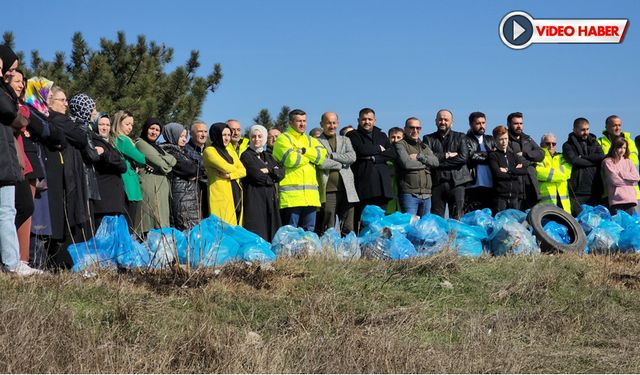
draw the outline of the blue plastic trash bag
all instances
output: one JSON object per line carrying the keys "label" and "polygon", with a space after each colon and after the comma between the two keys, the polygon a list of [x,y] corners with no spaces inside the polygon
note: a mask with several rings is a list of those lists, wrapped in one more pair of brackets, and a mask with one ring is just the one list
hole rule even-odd
{"label": "blue plastic trash bag", "polygon": [[427,214],[422,217],[410,227],[408,232],[407,237],[414,245],[419,256],[423,256],[432,255],[443,250],[449,239],[449,225],[445,219],[437,215],[431,214]]}
{"label": "blue plastic trash bag", "polygon": [[387,228],[385,228],[379,233],[371,233],[366,237],[361,239],[361,245],[362,257],[369,259],[392,260],[406,259],[417,255],[416,249],[410,241],[401,232]]}
{"label": "blue plastic trash bag", "polygon": [[494,226],[495,220],[492,216],[490,209],[486,208],[485,209],[473,211],[466,214],[461,218],[461,222],[469,225],[481,227],[485,229],[488,235],[491,235]]}
{"label": "blue plastic trash bag", "polygon": [[448,219],[450,233],[453,238],[451,246],[457,253],[459,255],[477,257],[483,254],[483,245],[482,241],[487,239],[488,237],[486,230],[482,227],[469,225],[453,219]]}
{"label": "blue plastic trash bag", "polygon": [[[115,255],[119,244],[120,238],[124,236],[127,241],[130,238],[126,221],[123,216],[105,216],[102,221],[94,237],[87,242],[69,246],[68,250],[74,264],[72,268],[72,272],[81,272],[85,270],[94,270],[108,268],[114,266]],[[124,219],[124,234],[119,232],[119,221]]]}
{"label": "blue plastic trash bag", "polygon": [[552,220],[549,220],[543,227],[546,233],[555,241],[562,244],[569,244],[571,241],[568,231],[567,227]]}
{"label": "blue plastic trash bag", "polygon": [[154,268],[165,268],[171,265],[178,258],[178,254],[184,252],[188,245],[185,234],[182,232],[174,228],[161,228],[159,229],[153,229],[149,231],[146,242],[150,256],[151,261],[150,266]]}
{"label": "blue plastic trash bag", "polygon": [[[636,226],[640,225],[640,219],[637,215],[635,211],[633,216],[629,215],[626,211],[619,210],[615,216],[613,216],[612,220],[622,227],[626,229],[630,226]],[[640,233],[637,234],[640,236]]]}
{"label": "blue plastic trash bag", "polygon": [[342,260],[346,260],[357,259],[361,257],[361,253],[358,240],[354,232],[350,233],[342,239],[335,228],[329,228],[320,239],[323,250],[330,249],[335,256]]}
{"label": "blue plastic trash bag", "polygon": [[606,207],[600,205],[593,207],[586,205],[582,205],[582,212],[577,216],[576,220],[580,223],[584,230],[587,235],[595,228],[599,226],[602,221],[611,221],[612,219],[611,215]]}
{"label": "blue plastic trash bag", "polygon": [[363,229],[360,233],[360,237],[366,237],[370,233],[377,233],[383,229],[383,228],[387,228],[398,231],[404,234],[406,234],[410,228],[412,223],[416,217],[407,213],[395,212],[389,215],[384,216],[371,223]]}
{"label": "blue plastic trash bag", "polygon": [[587,245],[585,249],[585,253],[590,254],[608,254],[616,252],[620,249],[618,246],[623,228],[613,221],[601,220],[598,226],[592,229],[587,237]]}
{"label": "blue plastic trash bag", "polygon": [[271,245],[267,241],[262,240],[261,242],[247,243],[240,246],[239,252],[241,256],[242,260],[251,262],[268,263],[272,262],[276,260],[276,256],[271,249]]}
{"label": "blue plastic trash bag", "polygon": [[630,225],[621,232],[619,241],[618,245],[621,252],[631,252],[640,253],[640,224],[636,225]]}
{"label": "blue plastic trash bag", "polygon": [[316,233],[305,231],[301,228],[296,228],[287,224],[277,231],[272,241],[271,250],[278,256],[292,256],[309,255],[321,252],[321,243]]}
{"label": "blue plastic trash bag", "polygon": [[513,209],[506,209],[496,214],[495,219],[496,221],[507,218],[510,218],[521,224],[525,222],[527,217],[527,213],[524,212],[519,210]]}
{"label": "blue plastic trash bag", "polygon": [[213,215],[203,220],[189,231],[188,240],[189,244],[187,252],[177,254],[181,264],[189,264],[192,268],[211,267],[218,267],[230,262],[236,261],[240,259],[239,249],[240,245],[228,233],[230,225]]}
{"label": "blue plastic trash bag", "polygon": [[384,217],[385,213],[383,209],[378,206],[374,205],[367,205],[363,210],[361,217],[361,224],[363,228],[368,226],[372,223]]}
{"label": "blue plastic trash bag", "polygon": [[136,241],[132,235],[128,241],[124,241],[121,246],[118,247],[118,252],[116,256],[116,262],[119,267],[130,269],[143,269],[148,268],[151,262],[150,252],[144,245]]}
{"label": "blue plastic trash bag", "polygon": [[496,256],[511,254],[517,255],[520,254],[528,255],[540,253],[540,249],[535,238],[525,226],[512,217],[508,216],[504,216],[496,220],[493,233],[489,238],[491,253]]}

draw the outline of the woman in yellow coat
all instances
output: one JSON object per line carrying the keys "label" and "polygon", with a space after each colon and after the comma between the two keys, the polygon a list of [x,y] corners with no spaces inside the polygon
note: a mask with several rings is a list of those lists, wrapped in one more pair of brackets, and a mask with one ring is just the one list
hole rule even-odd
{"label": "woman in yellow coat", "polygon": [[240,179],[246,176],[246,171],[237,154],[229,145],[231,138],[231,129],[224,123],[216,123],[211,126],[210,131],[211,146],[204,149],[203,160],[208,178],[209,206],[211,214],[234,226],[242,224],[242,189],[240,183]]}

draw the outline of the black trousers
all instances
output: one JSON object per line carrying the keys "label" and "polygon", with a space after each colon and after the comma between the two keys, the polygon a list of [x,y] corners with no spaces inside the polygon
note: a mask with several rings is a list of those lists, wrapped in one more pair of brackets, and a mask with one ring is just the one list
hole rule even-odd
{"label": "black trousers", "polygon": [[465,196],[464,211],[465,214],[476,210],[480,210],[486,208],[491,208],[492,206],[493,189],[486,187],[475,187],[473,188],[467,188],[465,192]]}
{"label": "black trousers", "polygon": [[448,205],[449,211],[449,217],[458,220],[463,216],[464,212],[465,190],[465,186],[455,186],[450,182],[442,182],[432,188],[432,202],[431,213],[444,217],[445,215],[446,206]]}
{"label": "black trousers", "polygon": [[506,209],[520,209],[522,204],[521,201],[518,197],[508,198],[499,197],[495,197],[491,200],[493,201],[492,208],[492,214],[495,216],[497,213]]}

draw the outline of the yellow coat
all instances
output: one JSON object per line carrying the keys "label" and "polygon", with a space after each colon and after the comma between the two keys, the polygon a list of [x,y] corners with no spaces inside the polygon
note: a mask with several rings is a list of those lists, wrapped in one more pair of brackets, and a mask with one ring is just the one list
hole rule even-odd
{"label": "yellow coat", "polygon": [[[213,146],[205,147],[203,154],[203,161],[208,178],[209,205],[211,214],[220,218],[224,221],[232,225],[241,225],[243,217],[237,218],[234,202],[231,182],[240,184],[240,179],[246,176],[246,170],[235,151],[232,148],[226,147],[233,160],[233,164],[228,163]],[[222,178],[218,175],[217,171],[230,174],[230,179]]]}
{"label": "yellow coat", "polygon": [[540,203],[548,203],[556,205],[559,198],[562,207],[566,212],[571,213],[571,208],[568,187],[568,181],[571,175],[572,165],[567,162],[561,153],[556,153],[553,157],[547,148],[543,148],[545,156],[542,162],[538,163],[536,167],[537,178],[539,182],[540,198]]}

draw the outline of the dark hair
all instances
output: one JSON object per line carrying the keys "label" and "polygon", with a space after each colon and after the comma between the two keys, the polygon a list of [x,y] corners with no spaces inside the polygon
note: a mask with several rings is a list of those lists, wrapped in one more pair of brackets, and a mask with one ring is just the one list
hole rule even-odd
{"label": "dark hair", "polygon": [[486,116],[484,113],[477,111],[479,112],[472,112],[469,116],[469,125],[472,125],[478,117],[479,118],[485,118],[486,120]]}
{"label": "dark hair", "polygon": [[341,136],[345,136],[348,132],[354,129],[353,126],[349,125],[347,125],[341,129],[339,133]]}
{"label": "dark hair", "polygon": [[626,139],[622,136],[616,136],[612,139],[611,144],[611,146],[607,154],[607,157],[614,158],[616,154],[616,150],[622,147],[623,144],[626,145],[626,150],[624,156],[624,158],[629,158],[630,152],[629,145]]}
{"label": "dark hair", "polygon": [[619,118],[621,118],[617,115],[611,115],[607,117],[605,121],[605,125],[609,125],[614,119]]}
{"label": "dark hair", "polygon": [[372,113],[375,117],[375,111],[373,109],[366,107],[360,110],[358,116],[359,118],[362,117],[363,114]]}
{"label": "dark hair", "polygon": [[397,133],[399,132],[404,134],[404,130],[402,128],[398,127],[393,127],[388,130],[388,136],[390,137],[392,134]]}
{"label": "dark hair", "polygon": [[409,121],[417,121],[421,122],[420,121],[417,117],[410,117],[405,120],[405,127],[408,126]]}
{"label": "dark hair", "polygon": [[295,109],[291,111],[290,111],[288,116],[289,122],[292,122],[295,116],[300,116],[307,115],[305,114],[307,113],[300,109]]}
{"label": "dark hair", "polygon": [[573,123],[573,127],[574,129],[585,124],[589,124],[589,122],[586,118],[580,117],[581,118],[576,118]]}
{"label": "dark hair", "polygon": [[501,125],[495,127],[492,132],[494,138],[498,138],[498,137],[508,133],[508,132],[507,128]]}
{"label": "dark hair", "polygon": [[510,114],[509,114],[507,118],[507,125],[510,126],[513,118],[523,118],[523,114],[520,112],[514,112]]}

